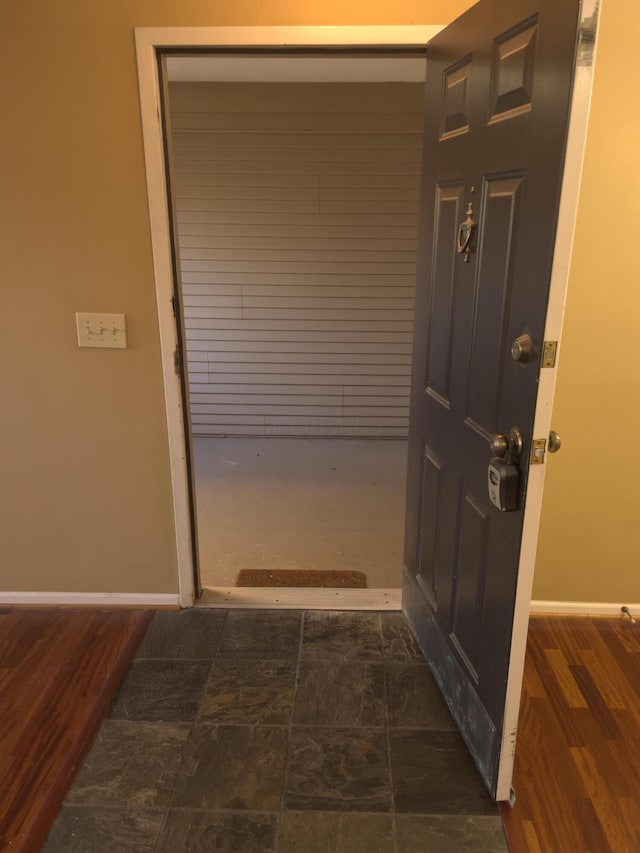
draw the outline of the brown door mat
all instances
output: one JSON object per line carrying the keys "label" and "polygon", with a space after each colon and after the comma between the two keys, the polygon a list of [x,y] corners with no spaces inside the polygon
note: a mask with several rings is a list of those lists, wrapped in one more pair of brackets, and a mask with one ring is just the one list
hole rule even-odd
{"label": "brown door mat", "polygon": [[291,588],[302,587],[341,588],[367,588],[366,575],[361,571],[335,570],[279,570],[257,569],[244,569],[239,572],[236,582],[236,587],[287,587]]}

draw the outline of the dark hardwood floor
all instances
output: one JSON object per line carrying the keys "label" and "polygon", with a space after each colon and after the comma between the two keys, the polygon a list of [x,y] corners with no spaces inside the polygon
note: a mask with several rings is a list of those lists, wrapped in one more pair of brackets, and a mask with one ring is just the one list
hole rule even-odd
{"label": "dark hardwood floor", "polygon": [[515,807],[502,806],[503,818],[512,853],[633,853],[640,850],[640,624],[621,619],[551,618],[533,617],[530,623],[514,774]]}
{"label": "dark hardwood floor", "polygon": [[43,610],[1,609],[0,614],[0,789],[0,849],[28,853],[39,850],[69,785],[104,716],[135,651],[153,615],[152,611]]}

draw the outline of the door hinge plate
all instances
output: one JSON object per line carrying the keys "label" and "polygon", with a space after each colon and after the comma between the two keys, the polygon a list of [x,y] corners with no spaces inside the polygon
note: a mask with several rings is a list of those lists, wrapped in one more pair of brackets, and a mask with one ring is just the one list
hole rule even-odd
{"label": "door hinge plate", "polygon": [[180,357],[179,352],[177,347],[176,347],[173,354],[174,366],[175,374],[178,375],[180,374]]}
{"label": "door hinge plate", "polygon": [[541,368],[554,368],[556,364],[556,360],[558,343],[557,341],[544,341],[543,347]]}
{"label": "door hinge plate", "polygon": [[545,460],[546,446],[546,439],[534,439],[532,442],[530,460],[530,464],[543,464]]}

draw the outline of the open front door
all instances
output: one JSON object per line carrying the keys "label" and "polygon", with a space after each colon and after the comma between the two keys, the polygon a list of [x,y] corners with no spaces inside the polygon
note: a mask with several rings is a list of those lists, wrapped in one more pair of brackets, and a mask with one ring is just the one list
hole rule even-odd
{"label": "open front door", "polygon": [[[427,55],[426,111],[410,436],[403,607],[487,786],[496,797],[514,621],[514,610],[544,331],[564,162],[580,13],[580,0],[482,0],[429,43]],[[525,620],[515,630],[527,633]]]}

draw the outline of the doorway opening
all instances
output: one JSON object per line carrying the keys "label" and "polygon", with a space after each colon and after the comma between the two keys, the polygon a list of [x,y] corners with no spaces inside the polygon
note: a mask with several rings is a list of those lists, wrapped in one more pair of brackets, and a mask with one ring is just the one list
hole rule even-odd
{"label": "doorway opening", "polygon": [[405,482],[423,112],[424,50],[353,50],[169,55],[163,57],[165,138],[173,223],[177,318],[181,331],[185,425],[191,448],[191,489],[198,557],[198,583],[206,600],[299,602],[291,587],[308,587],[305,597],[344,601],[345,606],[399,607],[402,581]]}

